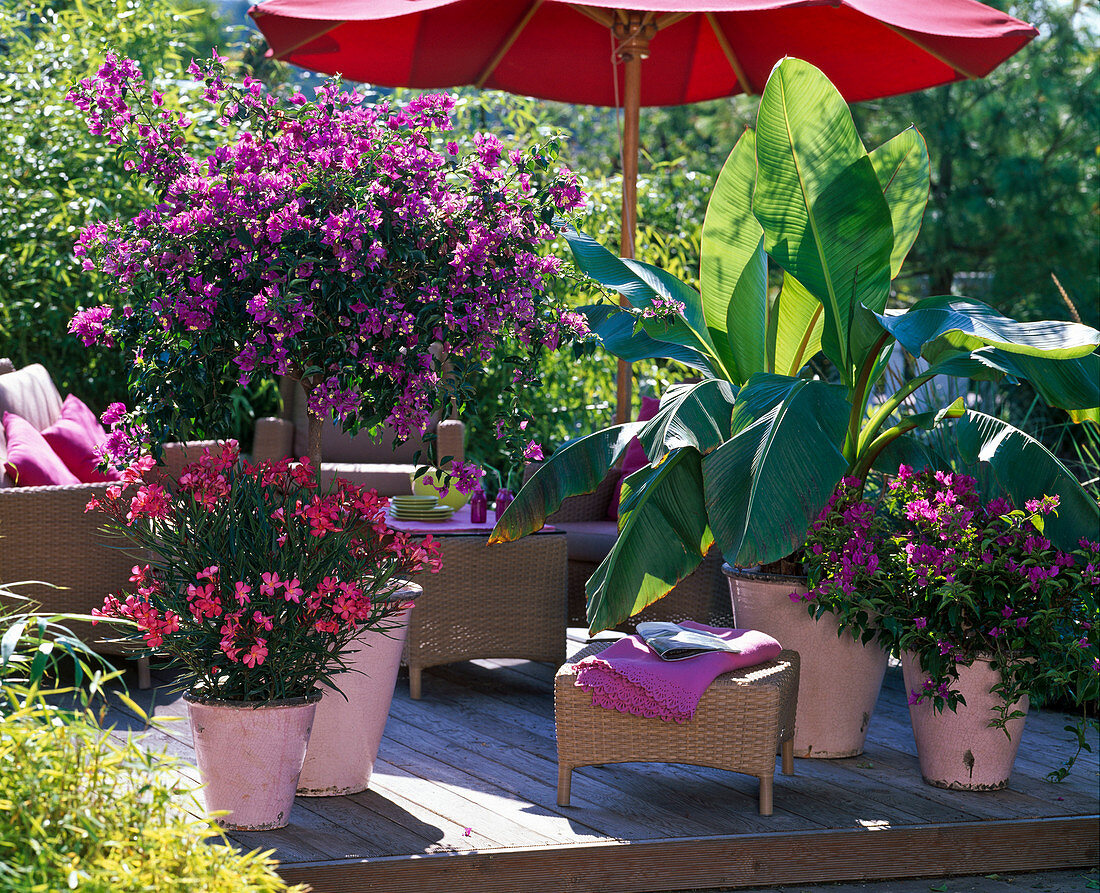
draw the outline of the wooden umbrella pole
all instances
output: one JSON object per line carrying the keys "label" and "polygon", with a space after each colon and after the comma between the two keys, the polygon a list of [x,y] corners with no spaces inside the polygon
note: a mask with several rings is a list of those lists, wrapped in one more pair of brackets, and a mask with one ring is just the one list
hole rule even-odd
{"label": "wooden umbrella pole", "polygon": [[[624,68],[624,116],[622,144],[621,257],[635,258],[638,159],[639,155],[640,94],[642,61],[648,54],[649,41],[655,31],[651,13],[644,14],[632,12],[616,21],[614,28],[615,37],[619,42],[617,49]],[[632,372],[630,363],[619,359],[617,373],[616,423],[624,423],[630,420],[632,401]],[[620,296],[620,305],[625,307],[630,305],[624,296]]]}

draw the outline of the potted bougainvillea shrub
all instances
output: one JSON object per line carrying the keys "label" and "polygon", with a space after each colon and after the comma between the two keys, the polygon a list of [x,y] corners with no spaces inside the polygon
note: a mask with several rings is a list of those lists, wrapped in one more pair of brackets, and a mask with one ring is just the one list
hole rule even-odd
{"label": "potted bougainvillea shrub", "polygon": [[[904,464],[887,484],[878,507],[864,497],[862,482],[851,477],[842,481],[826,509],[811,527],[805,561],[812,587],[790,596],[900,655],[922,776],[930,784],[958,789],[995,790],[1007,785],[1031,703],[1071,705],[1082,712],[1074,732],[1080,749],[1100,695],[1100,607],[1100,544],[1085,537],[1066,551],[1055,546],[1044,532],[1059,510],[1058,496],[1033,498],[1017,509],[1007,497],[982,498],[973,477],[945,470],[914,471]],[[1053,778],[1064,776],[1075,757],[1051,771]]]}
{"label": "potted bougainvillea shrub", "polygon": [[[194,116],[206,115],[225,137],[212,154],[195,154],[188,118],[168,112],[134,61],[110,55],[100,71],[76,84],[69,97],[85,113],[90,129],[127,156],[130,170],[150,187],[151,205],[134,217],[97,222],[84,229],[74,251],[80,263],[113,279],[125,301],[123,311],[91,306],[76,313],[70,329],[87,344],[107,343],[132,351],[131,406],[113,405],[104,421],[113,426],[107,452],[121,462],[165,441],[186,439],[195,421],[215,437],[227,416],[231,390],[261,377],[281,376],[300,384],[308,399],[310,469],[320,469],[322,427],[330,419],[351,433],[388,427],[399,441],[420,438],[430,419],[476,409],[480,367],[501,340],[509,341],[514,395],[536,385],[536,355],[587,333],[584,317],[551,303],[546,290],[561,262],[541,249],[583,199],[572,173],[554,163],[555,142],[511,150],[492,134],[463,135],[452,130],[450,96],[425,94],[404,104],[373,103],[334,80],[317,89],[316,97],[269,94],[256,79],[234,84],[217,53],[191,66]],[[359,657],[384,662],[366,669],[373,686],[396,677],[405,610],[385,637],[365,636],[379,647],[356,645]],[[497,423],[496,432],[518,456],[538,449],[524,430],[528,417],[517,397]],[[345,790],[344,780],[317,777],[316,766],[335,766],[347,751],[347,736],[332,734],[313,738],[333,742],[337,754],[315,754],[307,773],[310,792]],[[441,486],[468,493],[482,476],[475,466],[436,455]],[[377,690],[362,695],[384,719]],[[226,515],[221,536],[232,537],[237,518]],[[360,700],[359,685],[347,681],[349,699]],[[321,706],[319,726],[327,727],[328,706]],[[305,539],[300,547],[312,551],[319,540]]]}
{"label": "potted bougainvillea shrub", "polygon": [[107,529],[150,558],[133,568],[132,591],[109,595],[97,616],[126,621],[134,647],[167,657],[183,684],[208,810],[230,812],[220,820],[225,827],[252,829],[281,827],[287,823],[321,686],[335,686],[349,658],[346,646],[365,631],[385,632],[407,605],[391,596],[409,574],[438,567],[438,550],[430,538],[418,542],[384,525],[384,499],[341,480],[331,492],[320,492],[310,462],[243,463],[234,444],[204,450],[199,460],[185,467],[174,490],[143,478],[155,465],[150,456],[139,460],[88,509],[105,513]]}
{"label": "potted bougainvillea shrub", "polygon": [[[89,345],[104,341],[133,350],[132,410],[115,421],[117,452],[137,428],[158,440],[179,439],[195,418],[216,429],[230,390],[259,376],[286,376],[299,382],[308,395],[310,459],[319,466],[321,427],[329,416],[351,433],[388,423],[400,441],[420,434],[433,412],[476,406],[479,365],[499,341],[513,339],[516,391],[534,382],[534,356],[586,333],[584,317],[551,303],[546,287],[561,261],[539,249],[560,231],[556,222],[584,204],[573,173],[554,164],[555,142],[510,151],[491,133],[468,138],[452,131],[450,96],[425,94],[404,104],[372,103],[332,80],[311,101],[299,92],[282,99],[266,92],[256,79],[234,84],[217,54],[189,69],[225,132],[225,142],[209,155],[190,155],[187,118],[166,111],[134,61],[111,56],[95,76],[82,80],[70,93],[93,131],[129,155],[132,172],[146,181],[157,200],[135,217],[94,223],[83,231],[74,250],[81,264],[112,278],[129,303],[120,314],[105,306],[82,309],[70,328]],[[522,406],[515,402],[516,417],[501,418],[499,432],[523,452]]]}

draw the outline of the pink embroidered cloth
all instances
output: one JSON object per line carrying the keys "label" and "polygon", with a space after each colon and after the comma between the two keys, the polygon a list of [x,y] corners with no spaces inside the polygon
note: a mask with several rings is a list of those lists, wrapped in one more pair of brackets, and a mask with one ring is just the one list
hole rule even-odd
{"label": "pink embroidered cloth", "polygon": [[777,640],[759,631],[711,627],[686,620],[680,626],[715,634],[741,647],[739,654],[717,651],[678,661],[664,661],[651,651],[639,635],[624,637],[600,653],[576,663],[577,676],[575,684],[591,692],[594,705],[636,715],[683,723],[692,718],[703,694],[716,677],[726,672],[774,660],[782,649]]}

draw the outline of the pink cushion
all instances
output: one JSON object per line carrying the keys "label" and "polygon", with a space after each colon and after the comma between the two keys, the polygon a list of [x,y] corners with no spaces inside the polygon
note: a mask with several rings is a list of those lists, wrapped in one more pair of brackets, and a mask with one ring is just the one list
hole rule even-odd
{"label": "pink cushion", "polygon": [[30,422],[15,414],[5,411],[2,421],[7,441],[8,454],[4,472],[18,486],[42,486],[79,484],[80,480],[69,470],[37,429]]}
{"label": "pink cushion", "polygon": [[[645,452],[638,438],[633,438],[628,445],[622,461],[619,480],[616,484],[608,510],[607,516],[609,520],[618,520],[618,513],[622,482],[624,478],[646,466],[648,462]],[[659,409],[659,399],[643,396],[637,421],[648,421],[655,417]]]}
{"label": "pink cushion", "polygon": [[107,433],[91,410],[75,395],[70,394],[64,399],[59,420],[41,432],[43,437],[66,466],[80,481],[86,483],[119,480],[119,475],[113,470],[101,470],[98,466],[101,459],[96,450],[107,440]]}

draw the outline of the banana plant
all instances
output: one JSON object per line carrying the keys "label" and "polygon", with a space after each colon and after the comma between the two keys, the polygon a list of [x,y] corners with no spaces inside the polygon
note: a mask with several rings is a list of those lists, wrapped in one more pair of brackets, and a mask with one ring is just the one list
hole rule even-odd
{"label": "banana plant", "polygon": [[[1100,510],[1068,470],[1037,441],[1006,423],[967,409],[962,399],[925,413],[906,409],[911,395],[938,375],[1032,383],[1047,403],[1068,410],[1076,421],[1100,421],[1100,333],[1083,324],[1055,321],[1017,323],[978,301],[952,296],[929,297],[906,308],[888,308],[890,288],[918,234],[929,191],[929,159],[923,138],[912,126],[870,153],[861,142],[846,103],[822,72],[800,60],[784,59],[773,70],[761,99],[755,129],[742,134],[717,178],[703,224],[699,290],[645,262],[617,257],[580,231],[566,235],[576,264],[595,281],[627,298],[628,309],[604,304],[585,309],[590,326],[609,351],[624,359],[667,358],[698,371],[700,382],[671,387],[653,421],[614,426],[568,443],[534,474],[496,526],[491,541],[509,541],[537,530],[564,498],[593,490],[637,435],[650,463],[623,481],[617,544],[587,583],[588,619],[593,631],[612,627],[662,596],[693,570],[715,541],[731,564],[746,566],[773,562],[797,551],[841,476],[897,471],[898,463],[942,464],[912,433],[954,423],[961,454],[979,465],[985,485],[1020,501],[1046,493],[1061,497],[1060,513],[1045,533],[1064,547],[1100,528]],[[927,371],[880,395],[889,356],[897,348],[928,361]],[[820,351],[837,371],[838,382],[819,381],[806,366]],[[782,272],[782,288],[769,290],[769,274]]]}

